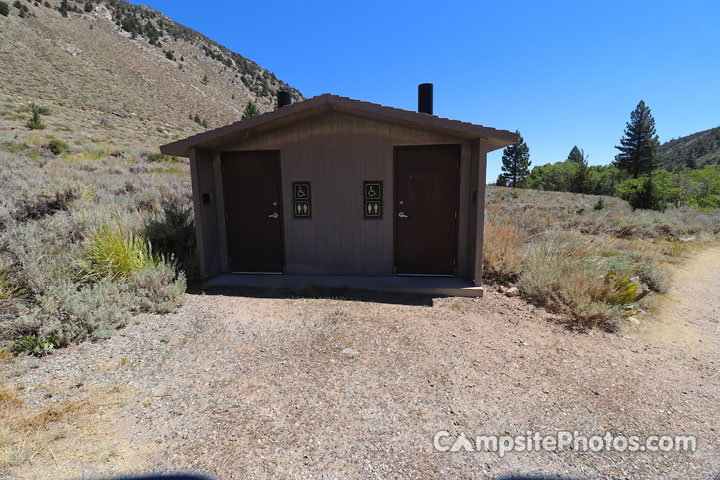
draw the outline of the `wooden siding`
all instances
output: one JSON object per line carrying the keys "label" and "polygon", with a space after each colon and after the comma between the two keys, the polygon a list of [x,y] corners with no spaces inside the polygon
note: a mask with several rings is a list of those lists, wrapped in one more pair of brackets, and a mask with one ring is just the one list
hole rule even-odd
{"label": "wooden siding", "polygon": [[[213,211],[209,213],[207,205],[200,205],[198,228],[203,232],[201,257],[205,263],[204,271],[209,276],[230,271],[227,251],[219,153],[223,151],[280,150],[283,197],[286,272],[292,274],[372,275],[393,275],[393,238],[395,216],[393,167],[395,146],[453,144],[461,144],[459,198],[458,275],[472,278],[476,273],[476,243],[483,230],[477,231],[477,204],[472,203],[472,191],[477,190],[478,203],[484,196],[484,163],[480,169],[476,163],[484,161],[484,157],[471,156],[473,141],[331,111],[325,114],[246,139],[238,139],[220,147],[209,156],[204,155],[195,162],[199,187],[193,195],[197,197],[208,191],[213,191]],[[383,218],[379,220],[363,219],[362,184],[363,180],[383,180]],[[292,217],[292,181],[311,181],[313,219],[296,219]]]}
{"label": "wooden siding", "polygon": [[[191,150],[190,165],[193,194],[196,231],[200,262],[200,274],[204,277],[210,277],[222,273],[221,266],[220,251],[218,247],[217,192],[215,187],[216,183],[214,177],[212,160],[213,152],[195,148]],[[203,203],[202,198],[203,194],[209,195],[210,203]]]}

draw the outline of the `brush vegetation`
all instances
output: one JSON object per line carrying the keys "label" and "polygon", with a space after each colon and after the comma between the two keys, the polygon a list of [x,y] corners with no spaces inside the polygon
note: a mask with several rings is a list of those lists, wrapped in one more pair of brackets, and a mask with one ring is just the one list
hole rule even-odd
{"label": "brush vegetation", "polygon": [[170,312],[183,302],[187,275],[195,279],[196,252],[187,164],[176,159],[153,156],[132,149],[108,152],[100,145],[63,144],[63,154],[57,156],[43,146],[48,144],[39,140],[35,144],[6,137],[0,139],[0,181],[4,194],[0,199],[0,341],[10,344],[15,353],[27,352],[42,355],[70,343],[106,338],[127,322],[131,315],[141,312]]}
{"label": "brush vegetation", "polygon": [[502,283],[515,282],[526,298],[553,311],[565,314],[573,324],[583,327],[597,327],[613,331],[620,329],[629,322],[636,322],[639,311],[648,306],[654,294],[666,292],[670,285],[666,269],[668,264],[680,261],[682,252],[690,246],[717,241],[720,236],[720,212],[671,207],[663,212],[633,209],[628,203],[618,198],[555,192],[544,192],[490,186],[487,192],[487,212],[484,251],[484,269],[486,280]]}

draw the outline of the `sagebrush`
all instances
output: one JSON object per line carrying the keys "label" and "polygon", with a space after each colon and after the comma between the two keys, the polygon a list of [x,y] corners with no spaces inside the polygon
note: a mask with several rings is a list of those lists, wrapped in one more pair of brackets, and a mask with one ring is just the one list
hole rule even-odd
{"label": "sagebrush", "polygon": [[484,246],[484,270],[486,281],[515,282],[527,299],[555,311],[563,313],[579,326],[618,330],[644,306],[649,294],[666,292],[670,285],[665,264],[677,261],[685,246],[717,241],[720,236],[720,212],[704,211],[688,207],[670,208],[664,212],[634,209],[626,202],[618,198],[555,192],[545,192],[497,187],[487,187],[487,213]]}
{"label": "sagebrush", "polygon": [[41,355],[70,343],[106,338],[137,312],[171,312],[182,303],[186,286],[185,268],[195,276],[195,262],[194,229],[190,205],[190,188],[185,163],[175,160],[173,170],[157,171],[146,155],[138,152],[106,152],[105,147],[94,145],[66,145],[66,154],[57,157],[45,149],[14,140],[0,145],[0,180],[4,194],[0,199],[0,341],[10,342],[14,351]]}

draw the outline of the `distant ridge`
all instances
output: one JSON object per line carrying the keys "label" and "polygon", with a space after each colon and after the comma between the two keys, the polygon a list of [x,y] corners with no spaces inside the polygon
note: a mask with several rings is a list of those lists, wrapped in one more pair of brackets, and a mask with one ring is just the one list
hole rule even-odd
{"label": "distant ridge", "polygon": [[716,166],[720,165],[720,126],[714,128],[671,140],[661,145],[660,150],[661,165],[666,168],[672,170],[679,167],[686,166],[692,168],[702,168],[708,166]]}
{"label": "distant ridge", "polygon": [[304,98],[301,93],[258,64],[150,8],[131,4],[122,0],[93,0],[88,2],[71,0],[22,1],[21,8],[11,5],[9,16],[0,16],[0,134],[26,134],[23,128],[31,101],[49,107],[52,113],[45,119],[49,130],[46,134],[79,141],[106,140],[119,144],[156,145],[204,130],[203,122],[211,128],[237,121],[249,101],[255,102],[263,113],[274,108],[276,94],[280,90],[289,90],[296,101]]}

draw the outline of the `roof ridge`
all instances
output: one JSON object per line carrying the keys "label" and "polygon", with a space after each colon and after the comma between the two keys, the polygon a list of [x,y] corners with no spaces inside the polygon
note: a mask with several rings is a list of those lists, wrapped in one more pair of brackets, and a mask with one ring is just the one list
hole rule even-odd
{"label": "roof ridge", "polygon": [[213,142],[217,143],[218,139],[258,126],[276,121],[288,116],[325,105],[343,107],[365,113],[369,118],[378,117],[386,117],[397,122],[404,122],[421,128],[441,130],[451,135],[455,133],[464,138],[484,138],[495,139],[498,144],[502,143],[506,145],[517,141],[517,134],[512,132],[508,131],[425,113],[393,107],[329,93],[323,93],[302,101],[248,118],[241,119],[226,125],[210,130],[161,146],[161,151],[173,155],[186,156],[190,148]]}

